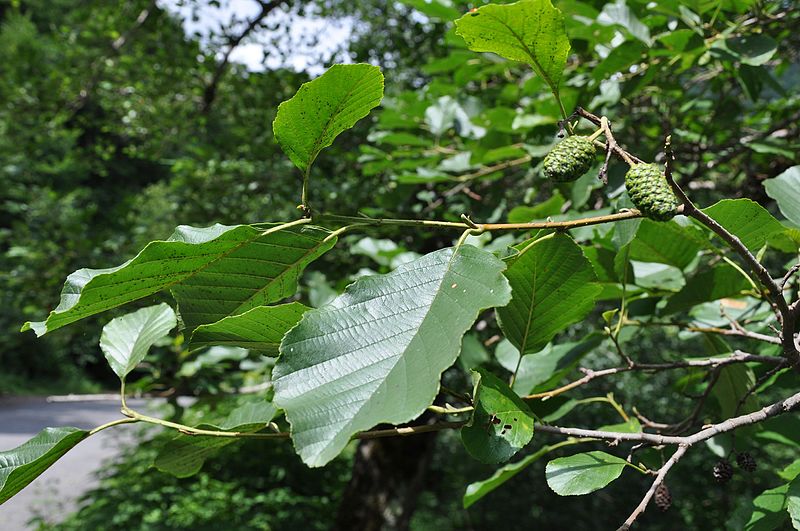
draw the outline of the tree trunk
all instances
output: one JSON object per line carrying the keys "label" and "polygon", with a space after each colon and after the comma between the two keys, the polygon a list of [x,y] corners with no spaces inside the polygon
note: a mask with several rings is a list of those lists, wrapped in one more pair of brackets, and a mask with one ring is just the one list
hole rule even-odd
{"label": "tree trunk", "polygon": [[354,461],[352,477],[344,492],[333,529],[337,531],[400,531],[408,529],[417,503],[418,496],[424,486],[435,442],[435,432],[412,436],[364,440],[359,443]]}

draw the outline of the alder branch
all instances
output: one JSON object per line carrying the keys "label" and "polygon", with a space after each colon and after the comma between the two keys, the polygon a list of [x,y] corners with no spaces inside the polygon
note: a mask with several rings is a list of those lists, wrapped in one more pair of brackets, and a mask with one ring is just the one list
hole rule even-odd
{"label": "alder branch", "polygon": [[720,434],[729,432],[744,426],[751,425],[793,410],[800,406],[800,392],[787,398],[772,404],[752,413],[731,418],[719,423],[707,427],[689,436],[674,436],[646,433],[633,433],[613,432],[576,428],[568,428],[556,426],[536,424],[535,429],[541,432],[570,437],[585,438],[595,438],[615,442],[643,442],[658,445],[686,445],[690,446]]}
{"label": "alder branch", "polygon": [[638,326],[661,326],[666,327],[673,326],[685,330],[693,332],[706,333],[745,338],[780,345],[781,341],[779,337],[771,336],[751,331],[741,327],[728,329],[716,327],[703,327],[681,322],[651,322],[632,320],[626,320],[624,324]]}
{"label": "alder branch", "polygon": [[478,232],[495,231],[536,230],[548,229],[553,230],[562,230],[638,218],[643,216],[637,209],[624,209],[617,213],[608,215],[583,218],[575,220],[500,224],[486,223],[451,222],[432,220],[377,218],[350,216],[331,214],[312,214],[312,219],[316,222],[328,221],[342,223],[348,223],[354,226],[404,226],[452,229],[461,231],[473,229]]}
{"label": "alder branch", "polygon": [[638,364],[628,365],[595,371],[590,369],[582,369],[585,375],[581,378],[551,391],[527,395],[523,399],[534,399],[549,398],[586,384],[595,379],[625,372],[633,371],[656,372],[673,369],[702,367],[715,368],[738,363],[755,362],[779,365],[785,363],[785,359],[777,356],[769,356],[755,355],[739,351],[735,351],[731,356],[718,358],[711,358],[695,360],[685,360],[676,362],[655,364]]}
{"label": "alder branch", "polygon": [[792,364],[797,364],[800,359],[800,354],[794,343],[795,321],[795,315],[790,309],[782,293],[782,289],[763,265],[749,250],[738,237],[729,231],[695,205],[675,180],[672,174],[672,166],[675,159],[671,146],[671,139],[668,135],[665,144],[666,158],[665,177],[670,186],[683,205],[683,214],[696,220],[711,230],[727,243],[746,263],[762,284],[764,296],[771,302],[781,323],[781,330],[780,337],[785,356],[789,359]]}

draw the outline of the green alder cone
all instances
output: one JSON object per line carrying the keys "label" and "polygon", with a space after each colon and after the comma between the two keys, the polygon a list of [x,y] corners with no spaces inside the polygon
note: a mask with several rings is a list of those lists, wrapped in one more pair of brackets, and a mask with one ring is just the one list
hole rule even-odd
{"label": "green alder cone", "polygon": [[577,180],[589,170],[595,161],[595,148],[593,143],[587,136],[570,136],[559,143],[545,156],[543,163],[543,170],[546,177],[556,182],[571,182]]}
{"label": "green alder cone", "polygon": [[633,203],[646,217],[656,221],[667,221],[673,218],[678,212],[679,201],[673,192],[660,168],[655,164],[638,164],[631,167],[625,177],[626,188]]}

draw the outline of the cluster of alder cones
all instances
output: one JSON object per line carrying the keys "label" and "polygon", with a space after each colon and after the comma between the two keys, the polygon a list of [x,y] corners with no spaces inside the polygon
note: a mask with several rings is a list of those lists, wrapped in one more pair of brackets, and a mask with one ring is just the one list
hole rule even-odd
{"label": "cluster of alder cones", "polygon": [[[730,462],[726,459],[721,459],[713,466],[713,476],[716,481],[721,484],[725,484],[732,479],[734,473],[734,469]],[[666,511],[672,506],[672,497],[669,489],[666,484],[662,482],[656,488],[653,499],[655,505],[662,511]],[[755,471],[757,467],[757,463],[751,453],[745,451],[736,454],[736,460],[737,466],[746,472],[751,473]]]}
{"label": "cluster of alder cones", "polygon": [[[644,216],[657,221],[668,221],[677,214],[679,202],[658,165],[651,163],[632,164],[625,177],[625,183],[630,199]],[[584,175],[592,166],[595,160],[595,145],[592,137],[582,136],[569,136],[554,147],[545,157],[543,163],[543,174],[554,182],[572,182]]]}

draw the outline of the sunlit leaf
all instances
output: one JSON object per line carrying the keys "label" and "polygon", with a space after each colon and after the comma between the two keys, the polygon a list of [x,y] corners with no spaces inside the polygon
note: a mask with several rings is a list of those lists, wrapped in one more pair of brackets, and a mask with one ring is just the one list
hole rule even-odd
{"label": "sunlit leaf", "polygon": [[562,496],[579,495],[587,494],[603,488],[618,478],[628,463],[623,459],[600,451],[593,451],[556,459],[549,462],[546,467],[546,479],[548,484],[553,491]]}
{"label": "sunlit leaf", "polygon": [[273,126],[275,136],[284,151],[298,168],[305,172],[311,166],[321,150],[331,145],[336,137],[368,114],[370,110],[379,104],[383,96],[383,76],[379,68],[368,64],[352,64],[348,65],[334,65],[321,76],[301,86],[295,96],[280,104]]}
{"label": "sunlit leaf", "polygon": [[295,293],[299,276],[307,265],[332,247],[336,241],[327,230],[310,226],[284,228],[280,225],[271,225],[266,228],[246,225],[226,226],[218,224],[207,228],[180,226],[168,240],[151,242],[133,259],[117,267],[105,269],[81,269],[69,276],[62,291],[61,302],[45,321],[25,323],[23,330],[33,329],[38,336],[84,318],[148,296],[166,289],[171,290],[178,303],[182,324],[190,330],[201,324],[211,323],[290,296]]}
{"label": "sunlit leaf", "polygon": [[104,326],[100,340],[100,347],[113,371],[122,380],[143,360],[151,346],[177,326],[177,319],[175,313],[169,305],[163,303],[156,306],[147,307],[114,319]]}
{"label": "sunlit leaf", "polygon": [[531,65],[550,87],[553,92],[557,92],[570,47],[564,26],[564,18],[560,10],[554,8],[549,0],[523,0],[510,4],[488,4],[466,14],[456,21],[457,33],[462,36],[470,49],[479,52],[491,52],[511,60],[525,62]]}

